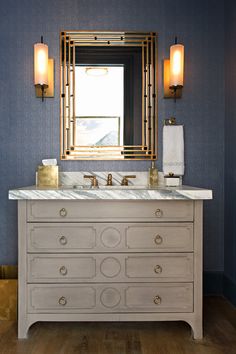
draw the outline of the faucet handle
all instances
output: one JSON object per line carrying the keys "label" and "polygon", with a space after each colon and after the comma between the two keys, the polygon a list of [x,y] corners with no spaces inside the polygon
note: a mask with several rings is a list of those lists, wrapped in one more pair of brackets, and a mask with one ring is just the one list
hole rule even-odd
{"label": "faucet handle", "polygon": [[89,178],[91,181],[91,186],[95,187],[98,186],[98,182],[96,176],[90,175],[84,175],[84,178]]}
{"label": "faucet handle", "polygon": [[124,176],[121,182],[121,185],[124,186],[128,186],[128,179],[131,178],[136,178],[136,175],[128,175]]}
{"label": "faucet handle", "polygon": [[113,174],[109,173],[107,179],[107,184],[106,185],[108,186],[112,186],[112,175]]}

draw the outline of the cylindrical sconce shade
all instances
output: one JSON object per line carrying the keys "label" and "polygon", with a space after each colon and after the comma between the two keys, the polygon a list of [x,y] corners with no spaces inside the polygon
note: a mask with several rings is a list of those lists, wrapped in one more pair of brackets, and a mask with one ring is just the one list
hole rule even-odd
{"label": "cylindrical sconce shade", "polygon": [[37,85],[48,85],[48,47],[46,44],[42,43],[38,43],[34,44],[34,84]]}
{"label": "cylindrical sconce shade", "polygon": [[184,46],[181,44],[175,44],[170,47],[170,88],[174,88],[183,87],[184,67]]}

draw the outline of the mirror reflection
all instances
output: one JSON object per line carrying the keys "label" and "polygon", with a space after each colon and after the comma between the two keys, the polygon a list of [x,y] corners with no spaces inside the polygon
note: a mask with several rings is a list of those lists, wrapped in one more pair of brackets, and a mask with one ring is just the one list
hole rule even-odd
{"label": "mirror reflection", "polygon": [[85,146],[117,146],[124,145],[124,65],[111,66],[85,65],[79,65],[75,67],[75,104],[76,126],[76,145]]}

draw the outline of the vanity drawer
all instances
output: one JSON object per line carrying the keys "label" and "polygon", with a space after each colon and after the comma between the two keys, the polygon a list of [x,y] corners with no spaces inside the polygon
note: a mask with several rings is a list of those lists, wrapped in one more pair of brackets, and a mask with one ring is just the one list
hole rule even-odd
{"label": "vanity drawer", "polygon": [[96,284],[92,286],[88,286],[84,284],[71,286],[67,284],[59,285],[52,284],[48,285],[28,285],[28,309],[30,313],[127,313],[138,312],[147,313],[170,312],[193,312],[193,283],[169,283],[163,284],[161,283],[157,285],[149,283],[143,284],[114,284]]}
{"label": "vanity drawer", "polygon": [[140,284],[136,285],[132,285],[126,288],[125,293],[125,302],[127,311],[131,310],[136,311],[143,311],[147,312],[151,311],[156,312],[193,312],[193,283],[185,283],[181,284],[175,283],[161,284],[161,283],[157,285],[151,284],[142,285]]}
{"label": "vanity drawer", "polygon": [[139,255],[123,253],[115,253],[111,254],[87,254],[86,256],[82,254],[74,255],[56,255],[32,254],[28,255],[28,283],[71,283],[82,282],[86,283],[119,282],[144,282],[151,281],[155,282],[186,281],[193,281],[193,255],[190,253],[144,253]]}
{"label": "vanity drawer", "polygon": [[56,200],[41,200],[39,201],[27,201],[27,218],[29,222],[36,221],[61,221],[65,222],[76,221],[91,221],[95,222],[110,221],[120,221],[124,222],[131,221],[154,221],[158,222],[167,221],[193,221],[193,201],[182,201],[177,200],[171,201],[133,201],[117,201],[85,200],[80,201]]}
{"label": "vanity drawer", "polygon": [[82,279],[93,279],[96,274],[96,262],[94,257],[90,256],[75,256],[69,255],[65,256],[57,255],[47,255],[40,254],[36,255],[28,255],[28,281],[31,282],[75,282]]}
{"label": "vanity drawer", "polygon": [[96,246],[96,230],[94,226],[86,224],[80,225],[82,224],[48,223],[27,223],[27,250],[30,252],[42,252],[46,253],[61,252],[73,252],[84,251],[91,252]]}
{"label": "vanity drawer", "polygon": [[169,224],[147,224],[141,225],[137,224],[128,226],[126,230],[126,247],[131,250],[137,251],[142,250],[155,250],[159,252],[164,252],[193,251],[193,224],[189,223],[188,224],[178,223],[173,223]]}
{"label": "vanity drawer", "polygon": [[28,307],[30,312],[49,312],[53,313],[66,312],[74,312],[77,310],[78,312],[82,309],[90,310],[95,308],[96,302],[96,290],[91,286],[61,285],[57,285],[51,284],[49,285],[30,285],[28,289]]}
{"label": "vanity drawer", "polygon": [[27,250],[31,253],[69,253],[84,252],[88,253],[103,252],[151,252],[155,251],[160,252],[189,252],[193,251],[193,223],[137,223],[133,224],[127,223],[43,223],[27,223]]}
{"label": "vanity drawer", "polygon": [[137,279],[147,280],[151,280],[174,281],[178,279],[178,281],[193,281],[193,254],[176,253],[178,254],[168,254],[162,253],[164,254],[136,255],[137,256],[131,255],[126,258],[126,276],[131,279],[133,278]]}

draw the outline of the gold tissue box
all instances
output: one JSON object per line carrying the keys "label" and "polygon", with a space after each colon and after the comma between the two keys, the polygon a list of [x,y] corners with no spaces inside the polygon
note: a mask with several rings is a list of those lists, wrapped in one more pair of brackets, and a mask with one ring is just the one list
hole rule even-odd
{"label": "gold tissue box", "polygon": [[37,186],[40,187],[58,187],[59,183],[59,166],[45,166],[41,165],[39,166],[38,167],[37,182]]}

